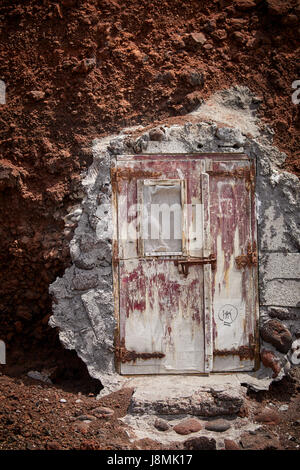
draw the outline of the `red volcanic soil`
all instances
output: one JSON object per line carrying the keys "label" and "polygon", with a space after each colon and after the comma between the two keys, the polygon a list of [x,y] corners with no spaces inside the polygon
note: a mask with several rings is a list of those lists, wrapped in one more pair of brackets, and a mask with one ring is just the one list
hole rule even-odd
{"label": "red volcanic soil", "polygon": [[126,126],[137,124],[149,124],[153,121],[186,114],[215,91],[236,84],[247,86],[261,98],[260,117],[275,130],[275,144],[288,155],[284,168],[299,175],[299,106],[292,103],[292,83],[300,77],[296,51],[299,39],[299,0],[234,0],[186,0],[123,0],[56,1],[36,0],[20,1],[2,0],[0,8],[0,79],[6,83],[6,104],[0,105],[0,140],[1,150],[0,173],[0,267],[0,336],[7,344],[9,365],[26,369],[38,360],[43,363],[70,361],[70,368],[61,366],[61,370],[85,377],[86,371],[73,354],[62,350],[55,331],[46,325],[52,308],[47,286],[62,274],[69,261],[68,241],[63,238],[63,217],[69,208],[81,199],[80,174],[91,162],[91,140],[117,131]]}

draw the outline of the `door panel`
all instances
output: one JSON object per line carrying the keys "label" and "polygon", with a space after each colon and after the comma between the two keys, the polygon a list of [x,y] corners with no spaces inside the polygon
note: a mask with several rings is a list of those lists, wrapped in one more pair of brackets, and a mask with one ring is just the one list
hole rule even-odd
{"label": "door panel", "polygon": [[202,267],[194,266],[190,269],[188,277],[180,276],[173,260],[151,259],[134,259],[120,261],[120,310],[121,314],[120,323],[120,342],[122,350],[121,373],[126,374],[173,373],[196,372],[204,371],[204,326],[202,317],[203,303],[202,293],[203,287],[203,280]]}
{"label": "door panel", "polygon": [[[210,173],[210,221],[212,244],[212,249],[217,258],[217,264],[212,276],[212,289],[214,320],[214,362],[213,371],[229,371],[250,370],[254,368],[255,352],[255,309],[254,294],[255,290],[254,279],[255,261],[247,254],[255,250],[251,227],[252,193],[250,162],[213,162]],[[239,266],[238,258],[245,256],[246,266]]]}

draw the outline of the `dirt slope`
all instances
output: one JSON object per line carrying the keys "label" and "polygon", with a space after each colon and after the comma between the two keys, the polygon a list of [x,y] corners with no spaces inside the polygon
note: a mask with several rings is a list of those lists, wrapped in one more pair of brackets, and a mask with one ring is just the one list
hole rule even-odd
{"label": "dirt slope", "polygon": [[90,143],[93,138],[116,131],[126,126],[185,114],[216,90],[236,84],[249,86],[262,100],[261,115],[276,131],[275,143],[288,154],[286,169],[299,174],[299,107],[291,103],[292,82],[300,76],[296,50],[299,37],[300,1],[208,0],[204,2],[197,0],[149,0],[27,1],[2,0],[0,4],[0,42],[1,54],[0,77],[7,85],[6,105],[0,105],[0,212],[1,216],[0,281],[1,336],[9,345],[9,361],[17,364],[38,350],[40,360],[63,356],[55,333],[46,325],[51,310],[47,287],[64,269],[69,261],[67,242],[62,237],[63,217],[80,196],[79,173],[91,162]]}

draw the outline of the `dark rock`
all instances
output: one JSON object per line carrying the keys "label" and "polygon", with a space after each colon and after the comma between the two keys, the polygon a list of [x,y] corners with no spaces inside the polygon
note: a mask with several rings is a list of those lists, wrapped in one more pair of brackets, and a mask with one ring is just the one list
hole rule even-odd
{"label": "dark rock", "polygon": [[96,59],[94,58],[86,58],[82,60],[73,68],[74,73],[75,72],[82,73],[87,73],[91,71],[96,65]]}
{"label": "dark rock", "polygon": [[276,357],[272,351],[267,350],[263,349],[260,354],[262,362],[265,367],[270,368],[273,370],[274,374],[273,373],[273,378],[277,377],[281,369],[281,365],[279,359],[277,358]]}
{"label": "dark rock", "polygon": [[226,439],[224,440],[225,450],[241,450],[239,444],[234,441],[230,439]]}
{"label": "dark rock", "polygon": [[179,434],[184,435],[190,434],[191,433],[196,432],[202,429],[202,426],[198,419],[193,418],[189,418],[182,421],[173,427],[174,431]]}
{"label": "dark rock", "polygon": [[110,408],[102,406],[98,406],[100,407],[97,407],[92,410],[91,411],[92,414],[97,417],[109,417],[113,415],[115,411]]}
{"label": "dark rock", "polygon": [[59,450],[61,449],[60,445],[56,442],[48,441],[46,444],[46,449],[49,450]]}
{"label": "dark rock", "polygon": [[196,86],[203,85],[204,83],[204,77],[202,73],[196,70],[192,70],[187,76],[187,81],[191,84],[189,85]]}
{"label": "dark rock", "polygon": [[33,450],[37,450],[37,448],[34,444],[30,443],[26,443],[26,450],[31,450],[31,451]]}
{"label": "dark rock", "polygon": [[216,30],[211,33],[211,36],[215,39],[219,41],[222,41],[226,39],[227,38],[227,34],[226,30],[222,29],[218,30]]}
{"label": "dark rock", "polygon": [[168,70],[168,71],[161,73],[160,71],[156,76],[156,80],[162,82],[166,83],[170,83],[173,80],[175,80],[176,76],[173,70]]}
{"label": "dark rock", "polygon": [[242,33],[238,31],[235,31],[232,35],[232,36],[238,43],[243,44],[245,41],[245,35]]}
{"label": "dark rock", "polygon": [[227,421],[223,419],[216,419],[218,420],[211,421],[207,423],[206,422],[205,429],[206,429],[210,431],[221,432],[223,432],[230,428],[230,423]]}
{"label": "dark rock", "polygon": [[154,423],[154,427],[160,431],[166,431],[170,429],[170,425],[164,420],[159,418],[157,418]]}
{"label": "dark rock", "polygon": [[80,415],[76,417],[76,420],[81,421],[95,421],[96,419],[96,417],[92,415],[88,414],[82,414],[84,415]]}
{"label": "dark rock", "polygon": [[33,90],[29,92],[28,91],[27,95],[30,99],[31,98],[36,101],[40,101],[44,99],[45,95],[45,93],[41,90]]}
{"label": "dark rock", "polygon": [[263,325],[260,329],[260,333],[263,340],[271,344],[279,351],[284,354],[288,352],[291,347],[292,343],[292,336],[290,332],[282,323],[277,320],[270,320]]}
{"label": "dark rock", "polygon": [[228,22],[229,25],[231,30],[239,30],[243,28],[247,22],[245,19],[237,18],[231,18]]}
{"label": "dark rock", "polygon": [[256,2],[253,0],[235,0],[234,3],[235,7],[239,10],[245,11],[253,9],[256,7]]}
{"label": "dark rock", "polygon": [[213,18],[207,21],[204,26],[204,30],[208,32],[211,32],[215,30],[217,26],[216,20]]}
{"label": "dark rock", "polygon": [[269,307],[268,309],[268,313],[271,318],[276,318],[280,320],[285,320],[290,319],[291,314],[287,308],[279,307]]}
{"label": "dark rock", "polygon": [[287,0],[267,0],[268,9],[270,14],[277,16],[282,16],[286,15],[289,10],[291,1]]}
{"label": "dark rock", "polygon": [[186,105],[189,112],[198,106],[203,103],[204,100],[203,100],[201,92],[197,91],[193,91],[195,92],[189,93],[186,97]]}
{"label": "dark rock", "polygon": [[205,50],[209,50],[213,49],[214,46],[210,43],[206,43],[208,44],[205,44],[204,48]]}
{"label": "dark rock", "polygon": [[238,416],[243,418],[249,416],[249,409],[246,403],[244,403],[241,407],[238,413]]}
{"label": "dark rock", "polygon": [[12,188],[16,186],[18,182],[20,175],[19,169],[12,164],[11,162],[2,160],[0,163],[0,191],[1,191],[7,188]]}
{"label": "dark rock", "polygon": [[255,418],[256,422],[262,423],[268,425],[276,425],[280,423],[281,419],[279,413],[274,409],[265,408],[265,409],[257,414],[256,414]]}
{"label": "dark rock", "polygon": [[185,49],[192,50],[199,49],[197,48],[203,47],[207,40],[204,34],[200,32],[193,32],[189,34],[187,34],[183,37]]}
{"label": "dark rock", "polygon": [[72,430],[79,433],[83,434],[87,434],[89,431],[89,424],[91,424],[86,422],[80,421],[79,422],[75,422],[72,426]]}
{"label": "dark rock", "polygon": [[200,32],[194,32],[189,35],[189,40],[195,44],[196,45],[204,45],[207,40],[204,34]]}
{"label": "dark rock", "polygon": [[216,450],[216,443],[215,439],[211,438],[208,438],[204,436],[199,437],[191,438],[184,442],[184,448],[187,450]]}
{"label": "dark rock", "polygon": [[22,305],[17,308],[17,317],[21,318],[22,319],[30,321],[32,319],[32,315],[29,311],[29,309]]}
{"label": "dark rock", "polygon": [[14,324],[15,330],[19,333],[23,330],[23,326],[21,322],[22,321],[16,321]]}
{"label": "dark rock", "polygon": [[298,23],[299,21],[297,16],[294,14],[289,14],[282,20],[283,24],[288,26],[293,25],[299,24]]}
{"label": "dark rock", "polygon": [[172,42],[175,48],[178,49],[183,49],[185,47],[185,43],[179,34],[174,34],[172,38]]}
{"label": "dark rock", "polygon": [[165,135],[164,131],[160,128],[154,128],[149,131],[149,137],[150,141],[156,141],[160,142],[164,139]]}
{"label": "dark rock", "polygon": [[240,442],[243,449],[250,450],[280,450],[281,446],[279,441],[277,437],[271,432],[267,431],[263,429],[258,429],[255,435],[254,435],[249,432],[247,432],[241,435]]}

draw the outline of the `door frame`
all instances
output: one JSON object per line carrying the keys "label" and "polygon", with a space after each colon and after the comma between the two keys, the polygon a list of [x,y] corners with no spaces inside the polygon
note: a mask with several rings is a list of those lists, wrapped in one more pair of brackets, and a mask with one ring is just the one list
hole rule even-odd
{"label": "door frame", "polygon": [[[211,162],[215,160],[220,161],[225,160],[238,161],[247,160],[250,164],[250,170],[248,182],[251,200],[251,236],[253,243],[257,247],[257,233],[255,187],[256,167],[256,160],[244,153],[233,152],[215,153],[181,153],[133,154],[127,155],[119,154],[111,168],[112,202],[112,219],[113,227],[112,250],[112,261],[114,314],[116,326],[114,333],[114,359],[116,372],[121,373],[120,351],[121,347],[120,340],[120,316],[119,251],[118,208],[118,162],[127,162],[165,160],[202,160],[201,185],[204,219],[208,223],[203,225],[203,256],[207,256],[211,253],[210,230],[209,221],[210,217],[209,190],[209,174],[211,170]],[[204,289],[204,323],[205,341],[204,345],[205,373],[179,374],[180,375],[202,375],[231,373],[228,372],[213,371],[213,316],[211,312],[212,297],[211,286],[211,265],[206,263],[203,267]],[[260,357],[259,330],[258,326],[259,316],[258,281],[258,267],[252,270],[253,282],[253,312],[255,324],[254,342],[255,354],[253,372],[260,368]],[[156,177],[145,174],[139,175],[139,179],[151,179]]]}

